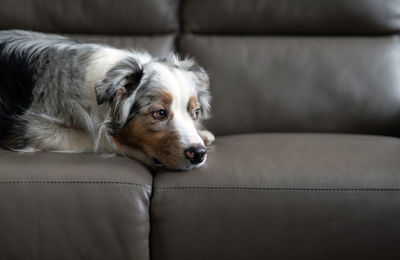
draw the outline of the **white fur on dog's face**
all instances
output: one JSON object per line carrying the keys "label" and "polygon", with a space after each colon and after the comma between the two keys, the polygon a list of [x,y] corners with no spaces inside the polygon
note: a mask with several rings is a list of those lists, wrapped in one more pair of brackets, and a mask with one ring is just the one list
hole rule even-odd
{"label": "white fur on dog's face", "polygon": [[[164,166],[173,169],[188,169],[200,166],[206,161],[196,165],[190,163],[185,154],[185,150],[194,146],[206,147],[204,141],[200,136],[198,131],[199,121],[202,116],[201,112],[206,113],[209,108],[208,83],[208,77],[205,85],[202,80],[196,72],[189,69],[182,68],[179,64],[172,65],[166,62],[153,61],[143,65],[143,77],[141,83],[133,95],[135,95],[135,103],[139,108],[130,121],[116,136],[117,140],[122,144],[136,148],[143,152],[156,164]],[[163,111],[160,116],[160,111]]]}
{"label": "white fur on dog's face", "polygon": [[176,68],[171,68],[158,63],[148,65],[157,71],[163,80],[163,89],[164,87],[166,92],[172,95],[173,99],[172,103],[169,109],[173,115],[172,121],[175,129],[179,134],[180,141],[186,148],[194,144],[204,144],[198,133],[193,120],[193,109],[189,110],[191,98],[197,100],[197,92],[193,74]]}

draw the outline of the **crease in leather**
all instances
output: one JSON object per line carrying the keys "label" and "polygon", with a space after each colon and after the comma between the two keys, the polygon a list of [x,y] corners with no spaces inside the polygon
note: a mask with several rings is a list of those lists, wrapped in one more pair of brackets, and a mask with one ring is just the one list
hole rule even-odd
{"label": "crease in leather", "polygon": [[36,184],[40,185],[44,184],[61,185],[66,185],[73,184],[71,185],[79,184],[100,185],[124,185],[137,187],[149,189],[151,190],[153,186],[147,186],[142,184],[123,182],[106,182],[86,181],[0,181],[0,184],[16,184],[27,185]]}
{"label": "crease in leather", "polygon": [[165,190],[172,191],[170,190],[181,191],[191,190],[202,191],[248,191],[246,190],[255,191],[285,191],[302,192],[306,192],[310,191],[311,192],[315,191],[320,192],[361,192],[396,192],[400,191],[400,188],[297,188],[293,187],[285,188],[260,187],[154,187],[154,190],[161,190],[161,191]]}

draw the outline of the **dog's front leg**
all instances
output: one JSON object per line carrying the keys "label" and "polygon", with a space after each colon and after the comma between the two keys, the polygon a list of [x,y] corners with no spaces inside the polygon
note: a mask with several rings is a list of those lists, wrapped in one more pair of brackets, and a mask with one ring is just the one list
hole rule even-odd
{"label": "dog's front leg", "polygon": [[93,152],[93,143],[92,139],[89,134],[82,130],[71,128],[63,127],[55,124],[53,125],[48,125],[42,126],[40,125],[30,126],[26,134],[28,138],[28,147],[27,151],[32,150],[40,151],[63,152],[77,153],[86,152]]}
{"label": "dog's front leg", "polygon": [[206,130],[199,130],[198,132],[200,136],[203,140],[205,145],[208,146],[208,145],[212,144],[215,139],[215,137],[210,131]]}

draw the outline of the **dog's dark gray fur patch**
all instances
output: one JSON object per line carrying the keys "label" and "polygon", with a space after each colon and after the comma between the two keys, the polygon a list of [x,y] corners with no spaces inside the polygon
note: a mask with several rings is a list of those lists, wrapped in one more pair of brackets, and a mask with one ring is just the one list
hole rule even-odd
{"label": "dog's dark gray fur patch", "polygon": [[[81,121],[74,118],[74,110],[91,111],[87,108],[80,107],[79,101],[80,97],[78,89],[85,74],[84,68],[94,50],[85,45],[61,36],[14,30],[14,31],[0,31],[0,143],[16,149],[20,149],[27,145],[26,127],[24,122],[30,121],[29,117],[35,117],[43,113],[51,117],[64,119],[67,124],[76,125],[87,128]],[[24,114],[29,109],[35,112],[34,115]]]}

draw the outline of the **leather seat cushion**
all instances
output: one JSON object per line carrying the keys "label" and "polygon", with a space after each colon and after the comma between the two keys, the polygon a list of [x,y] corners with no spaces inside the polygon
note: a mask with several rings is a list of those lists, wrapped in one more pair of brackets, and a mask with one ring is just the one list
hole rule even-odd
{"label": "leather seat cushion", "polygon": [[153,259],[364,259],[381,259],[387,256],[400,257],[398,246],[400,235],[400,220],[400,140],[396,138],[374,136],[315,134],[256,134],[250,135],[219,137],[214,150],[210,152],[206,167],[188,172],[161,172],[156,175],[151,207],[152,222],[151,241]]}
{"label": "leather seat cushion", "polygon": [[152,177],[148,169],[135,161],[119,157],[104,158],[100,156],[89,154],[73,154],[51,153],[22,154],[0,150],[0,231],[1,254],[3,259],[148,259],[149,255],[148,239],[150,227],[149,211]]}
{"label": "leather seat cushion", "polygon": [[189,172],[158,172],[154,182],[156,189],[205,187],[264,188],[296,188],[305,189],[309,188],[332,189],[387,189],[400,188],[400,138],[367,135],[337,134],[249,134],[218,137],[209,152],[206,166]]}

